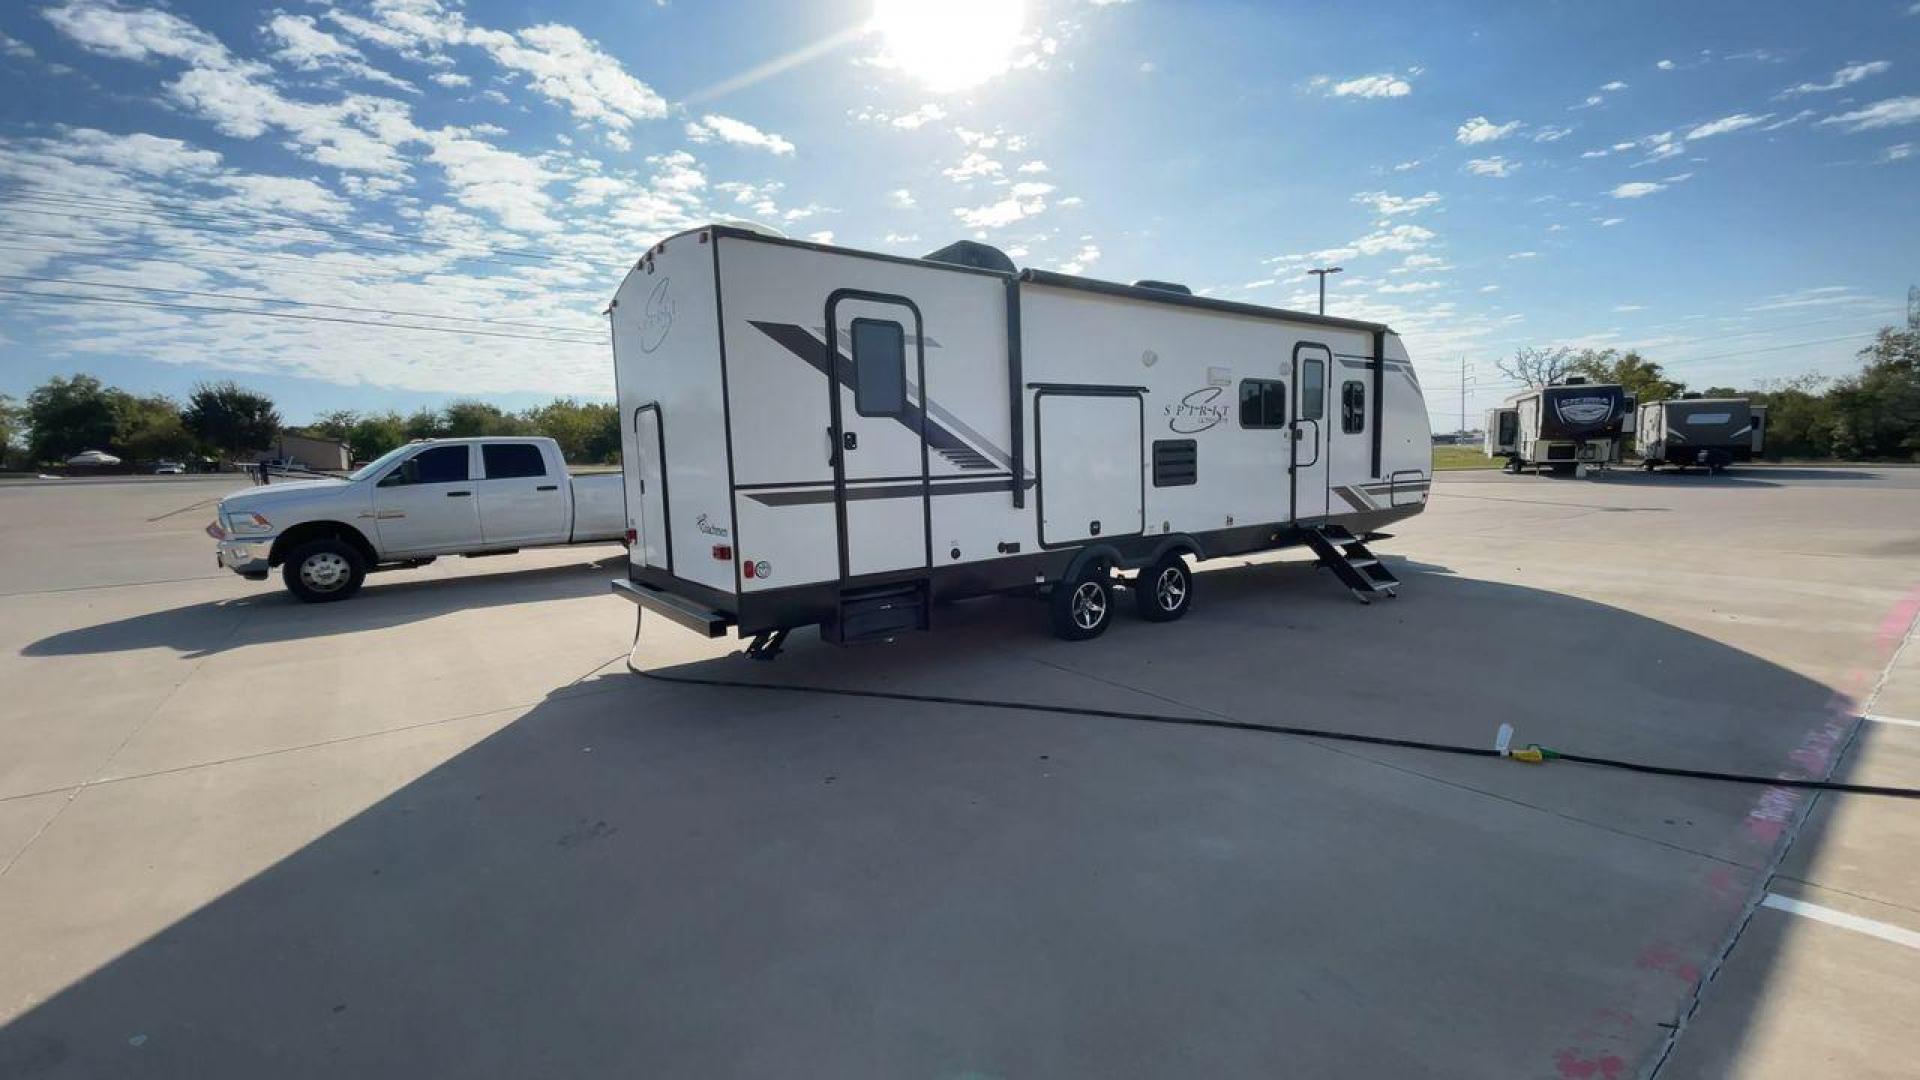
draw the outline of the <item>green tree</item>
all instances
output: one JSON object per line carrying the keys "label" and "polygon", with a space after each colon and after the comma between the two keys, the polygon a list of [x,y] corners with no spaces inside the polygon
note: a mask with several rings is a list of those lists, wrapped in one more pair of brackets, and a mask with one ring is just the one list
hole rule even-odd
{"label": "green tree", "polygon": [[1678,398],[1684,391],[1684,384],[1666,376],[1660,364],[1646,359],[1633,349],[1621,354],[1615,349],[1582,351],[1573,365],[1573,371],[1597,383],[1620,384],[1626,393],[1644,403]]}
{"label": "green tree", "polygon": [[1826,377],[1811,373],[1794,378],[1771,381],[1746,394],[1754,403],[1768,407],[1763,456],[1772,460],[1787,458],[1825,458],[1833,455],[1833,419],[1830,401],[1822,390]]}
{"label": "green tree", "polygon": [[111,391],[116,417],[115,450],[128,459],[142,461],[166,459],[183,459],[194,454],[197,441],[185,425],[179,406],[171,399],[162,395],[139,397],[116,390]]}
{"label": "green tree", "polygon": [[25,412],[29,428],[28,449],[30,458],[37,462],[61,461],[84,450],[108,448],[114,444],[118,426],[114,393],[93,376],[76,374],[70,378],[52,377],[29,394]]}
{"label": "green tree", "polygon": [[496,435],[518,435],[527,433],[527,424],[521,419],[505,412],[495,405],[474,399],[460,399],[449,404],[444,411],[444,437],[463,438]]}
{"label": "green tree", "polygon": [[415,411],[404,420],[404,433],[407,440],[414,440],[441,437],[447,434],[445,418],[439,410],[423,408]]}
{"label": "green tree", "polygon": [[19,448],[19,443],[25,428],[25,412],[10,395],[0,395],[0,469],[7,468],[12,462]]}
{"label": "green tree", "polygon": [[359,415],[345,436],[355,460],[369,461],[408,441],[407,422],[399,413],[391,410],[381,414]]}
{"label": "green tree", "polygon": [[1865,365],[1859,373],[1839,380],[1828,394],[1833,418],[1833,450],[1838,456],[1860,459],[1912,459],[1920,455],[1920,328],[1887,328],[1881,331],[1876,341],[1860,353]]}
{"label": "green tree", "polygon": [[555,439],[567,461],[579,463],[610,463],[618,460],[619,444],[618,408],[611,404],[583,403],[571,398],[559,398],[546,405],[530,409],[523,416],[532,432]]}
{"label": "green tree", "polygon": [[188,429],[204,442],[235,459],[248,451],[262,450],[272,445],[281,428],[281,420],[270,398],[245,389],[230,381],[196,385],[183,416]]}
{"label": "green tree", "polygon": [[350,442],[350,434],[359,418],[357,413],[351,410],[335,410],[320,415],[316,420],[301,429],[303,433],[316,437]]}

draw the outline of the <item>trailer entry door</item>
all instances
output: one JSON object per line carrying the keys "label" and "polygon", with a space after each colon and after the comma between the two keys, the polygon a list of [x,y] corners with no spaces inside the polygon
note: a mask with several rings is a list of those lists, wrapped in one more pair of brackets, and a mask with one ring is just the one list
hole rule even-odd
{"label": "trailer entry door", "polygon": [[826,316],[839,377],[833,379],[828,449],[833,462],[841,576],[845,578],[929,567],[928,532],[929,500],[924,424],[925,353],[920,312],[908,298],[842,289],[829,296]]}
{"label": "trailer entry door", "polygon": [[1292,517],[1297,521],[1308,522],[1326,517],[1328,512],[1329,452],[1326,411],[1332,354],[1326,346],[1314,343],[1302,343],[1295,346],[1293,361],[1296,400],[1293,415]]}
{"label": "trailer entry door", "polygon": [[1040,541],[1043,548],[1080,544],[1094,540],[1136,535],[1144,532],[1144,402],[1139,391],[1127,387],[1047,387],[1036,392],[1034,430],[1039,483],[1038,504]]}
{"label": "trailer entry door", "polygon": [[635,530],[635,540],[630,552],[630,560],[634,565],[672,570],[671,541],[667,518],[667,483],[664,459],[664,431],[659,404],[651,403],[636,409],[634,414],[635,462],[625,470],[631,490],[627,491],[627,505],[634,508],[630,526]]}

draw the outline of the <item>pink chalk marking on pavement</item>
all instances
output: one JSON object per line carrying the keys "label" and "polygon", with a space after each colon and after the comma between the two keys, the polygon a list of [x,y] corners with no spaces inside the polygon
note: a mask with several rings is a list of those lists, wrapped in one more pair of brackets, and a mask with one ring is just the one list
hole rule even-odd
{"label": "pink chalk marking on pavement", "polygon": [[1565,1080],[1586,1080],[1597,1077],[1607,1080],[1614,1080],[1624,1074],[1625,1061],[1617,1055],[1605,1054],[1592,1057],[1583,1057],[1579,1048],[1564,1048],[1556,1052],[1555,1062],[1559,1075]]}

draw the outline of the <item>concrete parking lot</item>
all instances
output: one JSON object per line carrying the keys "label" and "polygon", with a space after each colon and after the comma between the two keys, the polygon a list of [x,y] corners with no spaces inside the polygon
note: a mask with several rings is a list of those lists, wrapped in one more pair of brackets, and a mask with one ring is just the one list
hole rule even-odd
{"label": "concrete parking lot", "polygon": [[[540,552],[376,576],[353,602],[315,607],[217,570],[203,528],[226,480],[0,486],[0,1076],[1136,1077],[1205,1076],[1909,1077],[1920,976],[1920,804],[1247,734],[1048,714],[663,684],[626,673],[634,609],[606,593],[619,548]],[[1400,599],[1361,607],[1299,555],[1208,565],[1192,616],[1169,626],[1126,620],[1090,644],[1052,641],[1032,601],[996,598],[940,609],[937,631],[890,647],[841,651],[799,634],[776,663],[753,664],[658,620],[646,623],[639,659],[661,671],[1221,716],[1482,745],[1506,721],[1523,741],[1599,755],[1742,772],[1920,785],[1920,469],[1752,467],[1722,477],[1613,474],[1597,481],[1442,473],[1431,509],[1379,547],[1405,582]]]}

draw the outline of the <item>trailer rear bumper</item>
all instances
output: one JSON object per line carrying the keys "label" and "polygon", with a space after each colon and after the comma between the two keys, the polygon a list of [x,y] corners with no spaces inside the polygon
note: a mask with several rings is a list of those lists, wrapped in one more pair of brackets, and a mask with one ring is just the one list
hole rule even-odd
{"label": "trailer rear bumper", "polygon": [[615,579],[610,582],[611,591],[647,610],[653,611],[682,626],[713,638],[723,636],[735,622],[734,617],[724,612],[714,610],[699,602],[653,585],[624,579]]}

